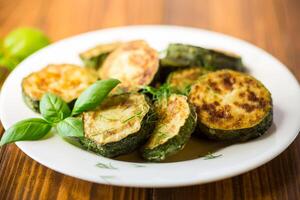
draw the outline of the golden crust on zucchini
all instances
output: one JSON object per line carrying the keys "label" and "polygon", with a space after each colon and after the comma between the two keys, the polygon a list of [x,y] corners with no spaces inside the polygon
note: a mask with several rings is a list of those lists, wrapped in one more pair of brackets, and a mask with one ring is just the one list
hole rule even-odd
{"label": "golden crust on zucchini", "polygon": [[162,100],[155,103],[156,111],[159,117],[159,119],[153,132],[152,136],[149,140],[147,144],[147,148],[152,149],[164,143],[170,139],[178,134],[180,129],[185,123],[191,112],[186,96],[176,94],[172,94],[169,98],[162,99]]}
{"label": "golden crust on zucchini", "polygon": [[146,99],[145,95],[136,93],[129,94],[115,95],[108,98],[95,110],[83,113],[84,128],[85,136],[86,137],[95,141],[100,145],[119,141],[127,137],[132,134],[137,133],[141,128],[142,120],[144,120],[144,116],[149,112],[150,107]]}
{"label": "golden crust on zucchini", "polygon": [[128,42],[123,44],[109,55],[98,72],[101,79],[115,78],[121,81],[121,84],[117,87],[125,92],[132,91],[137,91],[139,88],[139,86],[146,85],[150,84],[158,70],[159,63],[159,59],[157,51],[150,47],[144,40],[140,40]]}
{"label": "golden crust on zucchini", "polygon": [[241,73],[229,70],[221,70],[203,76],[199,81],[199,82],[193,85],[189,94],[189,101],[195,105],[199,122],[210,128],[217,129],[227,130],[244,129],[252,127],[259,123],[268,115],[272,108],[272,102],[271,95],[261,82],[260,82],[251,76]]}
{"label": "golden crust on zucchini", "polygon": [[103,44],[95,46],[96,47],[91,48],[84,52],[80,53],[80,57],[87,59],[92,57],[99,56],[99,54],[104,53],[112,52],[114,50],[122,44],[121,42],[115,42],[113,43]]}
{"label": "golden crust on zucchini", "polygon": [[169,75],[167,81],[169,85],[173,88],[174,88],[180,92],[184,92],[186,88],[190,86],[199,80],[200,77],[209,72],[205,69],[197,66],[198,67],[191,67],[173,72]]}
{"label": "golden crust on zucchini", "polygon": [[68,64],[59,64],[57,65],[49,65],[39,71],[32,73],[23,79],[22,84],[22,88],[25,95],[31,99],[35,101],[39,101],[45,93],[49,92],[61,97],[61,98],[67,102],[70,102],[75,99],[89,86],[94,83],[97,79],[97,75],[94,71],[74,65]]}

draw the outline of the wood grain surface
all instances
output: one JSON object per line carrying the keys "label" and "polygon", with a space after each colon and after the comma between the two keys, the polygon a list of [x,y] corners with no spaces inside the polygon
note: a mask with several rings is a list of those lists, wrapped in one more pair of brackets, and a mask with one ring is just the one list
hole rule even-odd
{"label": "wood grain surface", "polygon": [[[43,30],[55,41],[73,35],[88,31],[109,27],[137,24],[170,24],[197,27],[224,33],[246,40],[268,51],[288,66],[298,79],[300,79],[300,44],[299,40],[300,30],[300,0],[125,0],[0,0],[0,38],[17,26],[36,26]],[[206,200],[213,199],[276,199],[281,200],[285,199],[294,200],[300,199],[300,137],[298,137],[287,150],[270,162],[257,169],[236,177],[208,184],[188,187],[161,189],[144,189],[116,187],[91,183],[57,173],[37,163],[24,154],[14,145],[9,145],[0,149],[0,199],[74,199],[78,200],[85,199],[127,199],[134,200],[153,199],[157,200],[174,199],[202,199]]]}

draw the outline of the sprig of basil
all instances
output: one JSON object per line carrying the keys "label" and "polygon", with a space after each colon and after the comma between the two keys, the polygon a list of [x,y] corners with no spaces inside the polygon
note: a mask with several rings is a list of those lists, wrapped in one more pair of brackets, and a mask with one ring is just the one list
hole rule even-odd
{"label": "sprig of basil", "polygon": [[46,121],[42,119],[36,118],[30,118],[32,119],[28,119],[20,121],[15,124],[5,132],[1,139],[0,144],[0,146],[10,143],[18,141],[33,140],[38,140],[44,137],[50,130],[52,126]]}
{"label": "sprig of basil", "polygon": [[120,82],[119,80],[115,79],[109,79],[105,80],[101,80],[96,82],[84,91],[78,98],[75,103],[72,113],[72,115],[76,115],[88,110],[94,109],[96,107],[101,103],[113,88],[117,86]]}
{"label": "sprig of basil", "polygon": [[73,117],[69,117],[59,122],[56,126],[57,131],[60,136],[65,137],[82,137],[84,136],[83,131],[83,126],[82,119],[77,118]]}
{"label": "sprig of basil", "polygon": [[40,112],[45,120],[52,123],[56,123],[70,116],[71,112],[71,111],[66,102],[64,101],[59,97],[55,95],[50,93],[46,93],[41,99],[39,109],[40,107]]}
{"label": "sprig of basil", "polygon": [[79,97],[75,103],[72,113],[66,102],[64,102],[61,98],[54,95],[55,94],[48,93],[43,96],[40,103],[40,111],[44,119],[35,118],[23,120],[18,122],[11,127],[5,132],[0,141],[0,146],[10,143],[18,141],[33,140],[38,140],[42,138],[50,131],[53,126],[55,126],[59,135],[63,137],[84,137],[83,128],[83,123],[81,119],[75,117],[71,117],[71,115],[77,115],[85,111],[90,110],[97,107],[105,98],[113,88],[117,86],[121,82],[115,79],[109,79],[98,81],[85,90]]}

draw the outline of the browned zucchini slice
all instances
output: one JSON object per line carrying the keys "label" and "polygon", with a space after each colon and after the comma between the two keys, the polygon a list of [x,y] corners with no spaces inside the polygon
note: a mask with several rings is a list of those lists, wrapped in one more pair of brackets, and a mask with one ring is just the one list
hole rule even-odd
{"label": "browned zucchini slice", "polygon": [[178,92],[182,94],[186,94],[185,93],[190,86],[199,80],[201,76],[209,72],[205,69],[201,67],[191,67],[184,69],[175,71],[171,73],[170,74],[168,77],[167,82],[170,86]]}
{"label": "browned zucchini slice", "polygon": [[115,43],[104,44],[98,45],[92,48],[87,50],[88,51],[83,52],[79,55],[86,67],[90,67],[95,69],[97,70],[102,65],[104,61],[111,52],[121,45],[121,42],[113,42]]}
{"label": "browned zucchini slice", "polygon": [[23,79],[22,83],[22,87],[24,99],[27,105],[35,111],[38,111],[38,103],[42,97],[45,93],[49,92],[61,97],[65,102],[69,103],[76,99],[85,89],[97,80],[97,74],[91,70],[74,65],[68,64],[58,64],[56,65],[49,65],[39,71],[32,73]]}
{"label": "browned zucchini slice", "polygon": [[192,86],[189,96],[190,102],[195,105],[198,117],[198,123],[200,130],[210,138],[220,140],[229,140],[244,141],[261,135],[272,125],[272,99],[270,93],[261,82],[249,75],[229,70],[220,70],[203,76],[197,83]]}
{"label": "browned zucchini slice", "polygon": [[84,131],[84,136],[86,137],[81,140],[82,144],[88,149],[107,157],[113,157],[130,152],[143,144],[150,135],[154,127],[156,116],[151,106],[149,99],[143,94],[134,93],[128,94],[115,95],[108,97],[101,105],[98,109],[83,113]]}
{"label": "browned zucchini slice", "polygon": [[158,53],[148,45],[145,41],[141,40],[136,40],[138,41],[133,41],[122,44],[122,45],[109,55],[98,72],[101,79],[115,78],[121,81],[121,84],[117,86],[114,92],[120,91],[124,92],[137,91],[141,86],[148,85],[153,81],[154,77],[158,70],[159,62]]}
{"label": "browned zucchini slice", "polygon": [[146,144],[142,149],[142,155],[144,159],[151,161],[159,161],[163,160],[167,157],[174,154],[183,149],[185,145],[189,140],[191,135],[194,130],[196,123],[196,114],[193,106],[188,103],[186,96],[175,94],[171,94],[169,97],[158,100],[155,104],[156,111],[159,118],[157,122],[154,130],[150,138]]}

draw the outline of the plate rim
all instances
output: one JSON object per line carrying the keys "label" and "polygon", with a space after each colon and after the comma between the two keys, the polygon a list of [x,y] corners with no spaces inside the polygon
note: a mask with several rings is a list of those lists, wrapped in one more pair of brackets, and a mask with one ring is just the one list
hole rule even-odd
{"label": "plate rim", "polygon": [[[112,183],[111,185],[125,186],[134,187],[164,187],[185,186],[206,183],[214,181],[220,180],[241,174],[256,168],[268,162],[277,156],[285,150],[295,139],[299,132],[300,126],[299,124],[297,132],[295,129],[296,133],[283,145],[281,145],[281,148],[278,148],[270,152],[268,158],[262,156],[260,160],[254,159],[257,161],[249,163],[255,163],[246,167],[239,169],[232,170],[232,172],[225,173],[221,176],[219,175],[215,177],[207,178],[204,182],[203,180],[187,181],[176,182],[173,184],[159,184],[155,183],[155,185],[151,184],[145,184],[141,185],[128,182],[119,184],[117,183]],[[132,28],[134,29],[139,28],[137,29],[149,28],[153,29],[160,28],[167,29],[165,28],[176,29],[180,29],[190,31],[198,31],[205,32],[209,34],[213,34],[222,37],[233,39],[237,41],[253,48],[261,54],[263,54],[273,60],[277,62],[290,76],[297,83],[299,88],[300,88],[298,80],[296,78],[289,68],[269,53],[262,49],[248,42],[235,37],[230,36],[222,33],[212,31],[199,28],[181,26],[159,25],[135,25],[131,26],[124,26],[109,28],[102,29],[91,31],[62,39],[55,42],[53,44],[61,43],[71,39],[76,39],[76,37],[79,37],[93,33],[116,30],[121,29],[128,29]],[[17,146],[28,156],[37,162],[53,170],[63,174],[84,180],[96,183],[107,184],[98,180],[87,178],[79,175],[75,175],[51,166],[50,164],[45,163],[34,156],[30,155],[22,148],[24,143],[25,142],[16,142]],[[7,78],[3,85],[3,88],[6,87],[7,81],[15,73],[11,73]],[[3,93],[1,91],[0,98],[0,107],[2,107],[2,97]],[[4,113],[0,109],[0,118],[3,118]],[[4,129],[6,129],[6,122],[2,121]],[[42,49],[46,49],[52,45],[52,44]],[[35,55],[36,53],[32,54]],[[19,68],[15,69],[18,70]]]}

